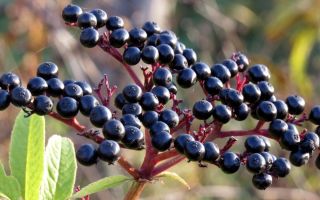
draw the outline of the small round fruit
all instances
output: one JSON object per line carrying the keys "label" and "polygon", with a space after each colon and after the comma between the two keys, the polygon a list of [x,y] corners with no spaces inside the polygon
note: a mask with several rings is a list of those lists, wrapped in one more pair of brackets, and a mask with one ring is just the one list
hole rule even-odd
{"label": "small round fruit", "polygon": [[231,76],[231,77],[235,77],[238,73],[238,66],[236,62],[230,59],[225,59],[227,60],[222,61],[222,64],[227,67],[230,72]]}
{"label": "small round fruit", "polygon": [[112,118],[112,114],[110,110],[106,107],[102,105],[99,105],[95,107],[91,110],[89,117],[90,117],[90,121],[94,126],[98,127],[102,127],[104,124],[106,122]]}
{"label": "small round fruit", "polygon": [[269,134],[274,137],[279,138],[288,130],[288,126],[286,122],[280,119],[274,119],[269,125]]}
{"label": "small round fruit", "polygon": [[16,87],[12,90],[10,95],[11,103],[16,106],[21,107],[27,106],[27,105],[31,103],[32,97],[32,96],[29,90],[25,88],[18,86],[20,87]]}
{"label": "small round fruit", "polygon": [[96,17],[97,23],[95,27],[97,28],[101,28],[101,27],[105,26],[106,22],[108,18],[107,14],[104,10],[98,9],[94,9],[89,12],[91,13]]}
{"label": "small round fruit", "polygon": [[152,88],[151,92],[156,95],[157,99],[158,97],[159,103],[160,103],[164,105],[170,100],[170,93],[168,89],[166,87],[162,86],[157,86],[153,88]]}
{"label": "small round fruit", "polygon": [[64,84],[60,79],[56,78],[52,78],[48,80],[47,81],[48,88],[47,90],[47,94],[54,97],[57,97],[63,94],[64,86]]}
{"label": "small round fruit", "polygon": [[146,41],[147,37],[147,35],[146,31],[140,28],[134,28],[129,31],[130,41],[130,43],[134,45],[138,45],[142,44]]}
{"label": "small round fruit", "polygon": [[242,121],[246,119],[248,116],[250,112],[250,110],[247,104],[243,103],[239,106],[234,108],[234,119],[238,121]]}
{"label": "small round fruit", "polygon": [[170,64],[169,65],[169,66],[171,70],[179,71],[184,69],[188,67],[188,62],[185,57],[181,54],[176,54],[175,53],[174,58]]}
{"label": "small round fruit", "polygon": [[10,104],[10,97],[9,93],[5,90],[0,89],[0,110],[5,110]]}
{"label": "small round fruit", "polygon": [[152,146],[157,150],[160,151],[165,151],[169,149],[171,145],[172,141],[172,137],[171,134],[166,131],[161,131],[152,136],[151,141]]}
{"label": "small round fruit", "polygon": [[196,82],[197,80],[197,76],[195,72],[191,69],[189,68],[188,68],[181,70],[178,74],[176,80],[178,84],[179,85],[183,88],[189,88],[193,86]]}
{"label": "small round fruit", "polygon": [[79,15],[77,20],[77,24],[79,27],[79,28],[83,29],[91,27],[96,27],[97,23],[97,19],[94,14],[87,12],[83,12],[83,13]]}
{"label": "small round fruit", "polygon": [[193,49],[187,48],[185,50],[184,48],[182,55],[183,53],[183,55],[187,60],[189,66],[194,64],[197,60],[197,55]]}
{"label": "small round fruit", "polygon": [[247,57],[247,56],[240,52],[238,52],[234,54],[233,57],[237,64],[239,68],[239,72],[243,72],[247,69],[249,65],[249,61]]}
{"label": "small round fruit", "polygon": [[142,124],[147,128],[149,128],[155,123],[158,121],[159,115],[156,111],[147,111],[142,115],[141,120]]}
{"label": "small round fruit", "polygon": [[159,58],[159,53],[157,48],[153,46],[146,46],[142,49],[141,53],[141,57],[143,61],[147,64],[153,64],[157,62]]}
{"label": "small round fruit", "polygon": [[73,83],[66,85],[64,89],[64,96],[70,97],[75,99],[78,100],[83,96],[83,92],[82,88],[78,85]]}
{"label": "small round fruit", "polygon": [[253,103],[257,102],[260,98],[261,94],[261,92],[258,86],[252,83],[247,83],[249,84],[245,84],[243,88],[242,92],[244,99],[244,101],[249,103]]}
{"label": "small round fruit", "polygon": [[157,47],[159,54],[159,62],[162,64],[168,64],[172,62],[174,58],[174,50],[167,44],[160,44],[162,45],[158,45]]}
{"label": "small round fruit", "polygon": [[114,102],[115,106],[119,109],[122,109],[124,105],[128,103],[128,102],[125,98],[123,94],[124,93],[120,93],[116,95]]}
{"label": "small round fruit", "polygon": [[121,140],[123,144],[127,147],[131,149],[142,149],[144,145],[144,135],[141,130],[133,126],[125,126],[125,135]]}
{"label": "small round fruit", "polygon": [[60,99],[59,100],[57,104],[56,109],[59,115],[60,115],[65,118],[72,118],[76,116],[79,110],[78,102],[74,99],[70,97],[64,97]]}
{"label": "small round fruit", "polygon": [[116,48],[120,48],[124,45],[129,41],[129,34],[127,30],[123,28],[118,28],[120,29],[117,29],[113,31],[112,32],[109,38],[110,45]]}
{"label": "small round fruit", "polygon": [[188,142],[193,141],[195,141],[194,137],[192,135],[183,133],[183,134],[178,135],[174,140],[174,146],[177,151],[182,154],[184,154],[185,146]]}
{"label": "small round fruit", "polygon": [[266,161],[264,157],[258,153],[253,153],[247,157],[246,166],[247,170],[252,173],[256,174],[260,173],[265,170],[266,166]]}
{"label": "small round fruit", "polygon": [[105,138],[109,140],[119,141],[124,137],[125,133],[125,129],[123,124],[119,120],[115,119],[111,119],[104,124],[102,128],[102,132]]}
{"label": "small round fruit", "polygon": [[275,106],[272,102],[268,101],[262,101],[258,106],[256,111],[259,118],[260,119],[266,121],[271,121],[276,118],[277,114],[277,110]]}
{"label": "small round fruit", "polygon": [[58,76],[58,66],[55,64],[51,62],[45,62],[41,64],[38,67],[37,72],[37,76],[41,77],[46,80],[48,80],[52,78],[57,78]]}
{"label": "small round fruit", "polygon": [[99,105],[100,104],[98,100],[92,95],[85,95],[81,97],[79,101],[79,108],[81,113],[85,116],[89,116],[92,109]]}
{"label": "small round fruit", "polygon": [[261,81],[268,81],[270,78],[270,73],[268,67],[264,65],[260,64],[257,64],[248,69],[247,74],[248,72],[249,81],[254,82],[252,83],[257,83]]}
{"label": "small round fruit", "polygon": [[79,86],[80,86],[83,92],[83,96],[86,95],[91,95],[92,93],[92,89],[90,85],[90,84],[85,81],[76,81],[75,84]]}
{"label": "small round fruit", "polygon": [[290,154],[289,159],[292,165],[299,167],[306,164],[309,160],[310,156],[310,154],[306,152],[302,152],[301,150],[296,150],[298,151],[292,151]]}
{"label": "small round fruit", "polygon": [[215,163],[219,157],[220,156],[220,152],[219,148],[215,143],[211,142],[205,142],[204,144],[205,150],[205,154],[203,160],[210,163]]}
{"label": "small round fruit", "polygon": [[301,114],[304,110],[305,106],[305,101],[301,96],[293,95],[288,97],[287,97],[286,101],[285,101],[288,106],[288,112],[293,115],[297,115]]}
{"label": "small round fruit", "polygon": [[222,64],[216,64],[211,67],[211,76],[217,77],[217,78],[221,80],[222,83],[225,83],[230,80],[231,76],[231,74],[227,67]]}
{"label": "small round fruit", "polygon": [[67,5],[63,10],[62,13],[62,17],[65,22],[72,23],[76,23],[79,15],[82,14],[82,10],[79,6],[72,4]]}
{"label": "small round fruit", "polygon": [[77,151],[76,154],[77,161],[81,164],[85,166],[90,166],[97,163],[97,160],[98,156],[97,152],[95,148],[92,144],[84,144],[80,146]]}
{"label": "small round fruit", "polygon": [[291,129],[288,129],[287,131],[283,133],[281,137],[279,142],[282,148],[286,149],[287,150],[292,151],[298,149],[298,146],[300,142],[300,137],[298,132]]}
{"label": "small round fruit", "polygon": [[160,33],[161,30],[159,26],[156,22],[148,21],[142,26],[142,30],[143,28],[146,32],[148,36],[150,36],[156,33]]}
{"label": "small round fruit", "polygon": [[99,32],[93,28],[85,28],[80,34],[80,42],[84,47],[91,48],[95,47],[98,44],[99,40]]}
{"label": "small round fruit", "polygon": [[177,40],[177,38],[173,32],[161,32],[159,35],[158,39],[158,43],[156,44],[160,45],[163,44],[167,44],[173,48],[173,50],[176,46]]}
{"label": "small round fruit", "polygon": [[126,114],[131,114],[137,116],[139,116],[140,117],[142,113],[142,107],[137,103],[127,103],[129,104],[125,104],[122,109],[122,113],[123,115]]}
{"label": "small round fruit", "polygon": [[194,161],[200,161],[204,158],[205,154],[205,148],[203,144],[201,142],[197,141],[190,141],[186,143],[184,147],[184,153],[189,160]]}
{"label": "small round fruit", "polygon": [[155,94],[154,94],[151,92],[145,92],[141,97],[140,101],[139,102],[143,110],[155,110],[158,105],[159,105],[159,101]]}
{"label": "small round fruit", "polygon": [[179,123],[179,118],[178,114],[174,111],[170,109],[165,109],[160,113],[159,117],[159,121],[161,121],[165,123],[171,128],[172,128],[176,127]]}
{"label": "small round fruit", "polygon": [[259,174],[255,174],[252,179],[252,182],[254,186],[255,187],[260,190],[264,190],[270,186],[271,186],[272,182],[272,176],[266,173],[261,173]]}
{"label": "small round fruit", "polygon": [[141,122],[138,117],[132,114],[124,114],[121,118],[120,120],[123,125],[126,126],[134,126],[140,129],[142,125],[141,126]]}
{"label": "small round fruit", "polygon": [[197,75],[197,79],[201,80],[205,80],[210,77],[211,73],[210,67],[205,63],[203,62],[197,62],[193,64],[191,68],[194,70]]}
{"label": "small round fruit", "polygon": [[39,115],[45,115],[49,114],[52,110],[53,108],[53,104],[52,100],[48,97],[44,95],[40,95],[36,97],[33,102],[34,112]]}
{"label": "small round fruit", "polygon": [[213,118],[219,122],[224,124],[230,121],[231,117],[231,111],[226,105],[220,104],[214,107],[212,112]]}
{"label": "small round fruit", "polygon": [[106,27],[109,31],[113,31],[117,29],[123,28],[124,26],[124,22],[122,18],[118,16],[112,16],[108,18],[106,22]]}
{"label": "small round fruit", "polygon": [[150,135],[152,136],[160,132],[165,131],[170,133],[170,127],[165,123],[161,121],[158,121],[154,123],[150,128]]}
{"label": "small round fruit", "polygon": [[278,119],[282,119],[282,120],[286,119],[286,118],[288,114],[288,107],[286,103],[284,101],[280,100],[276,100],[276,101],[272,103],[276,106],[277,111],[277,115],[276,118]]}
{"label": "small round fruit", "polygon": [[220,169],[221,167],[222,171],[228,174],[231,174],[236,172],[240,168],[240,164],[241,164],[239,156],[232,152],[226,152],[220,157],[219,161]]}
{"label": "small round fruit", "polygon": [[220,92],[223,88],[223,84],[220,79],[219,79],[216,77],[211,77],[207,78],[204,82],[204,87],[207,92],[211,95],[216,95],[220,93]]}
{"label": "small round fruit", "polygon": [[252,135],[252,136],[247,137],[247,139],[246,139],[244,144],[247,152],[252,153],[259,153],[264,151],[265,149],[265,144],[264,140],[260,137],[256,135]]}
{"label": "small round fruit", "polygon": [[193,114],[195,117],[196,118],[202,120],[206,120],[211,116],[213,108],[212,104],[206,100],[199,100],[201,101],[197,101],[193,106]]}
{"label": "small round fruit", "polygon": [[172,81],[172,75],[170,71],[166,68],[162,67],[164,68],[159,68],[154,71],[153,76],[153,82],[157,85],[165,86],[169,85]]}
{"label": "small round fruit", "polygon": [[15,74],[11,72],[7,72],[3,74],[2,75],[0,78],[0,85],[2,89],[7,90],[11,90],[15,88],[16,87],[21,86],[21,81],[19,77]]}
{"label": "small round fruit", "polygon": [[274,94],[274,88],[272,84],[266,81],[261,81],[257,84],[261,92],[260,100],[267,100],[271,98]]}
{"label": "small round fruit", "polygon": [[123,54],[123,59],[126,64],[131,65],[135,65],[139,63],[141,58],[141,52],[139,48],[135,47],[130,47],[126,48]]}
{"label": "small round fruit", "polygon": [[104,140],[103,142],[99,144],[99,146],[97,150],[98,157],[102,160],[108,162],[109,164],[113,164],[116,160],[117,161],[120,155],[120,147],[118,143],[114,141],[110,140]]}
{"label": "small round fruit", "polygon": [[142,95],[142,91],[140,87],[138,85],[134,84],[130,84],[126,86],[125,86],[122,92],[123,94],[123,95],[127,101],[131,103],[135,103],[139,101]]}
{"label": "small round fruit", "polygon": [[274,174],[279,177],[284,177],[288,175],[291,169],[291,166],[289,162],[286,158],[280,157],[276,159],[273,164],[271,169]]}

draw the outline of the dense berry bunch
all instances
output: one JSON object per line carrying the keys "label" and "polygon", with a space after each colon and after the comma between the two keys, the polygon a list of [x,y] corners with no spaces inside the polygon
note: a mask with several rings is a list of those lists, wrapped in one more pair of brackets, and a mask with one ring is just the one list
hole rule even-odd
{"label": "dense berry bunch", "polygon": [[[172,31],[162,29],[154,22],[146,22],[141,28],[125,29],[123,19],[117,16],[107,16],[106,12],[100,9],[84,12],[79,6],[70,4],[61,12],[66,24],[81,28],[80,41],[84,47],[93,47],[98,45],[105,51],[113,56],[125,66],[135,83],[126,85],[115,97],[113,103],[118,110],[113,110],[109,103],[114,90],[105,79],[99,85],[97,91],[98,99],[92,95],[92,87],[86,82],[69,80],[61,81],[58,77],[58,67],[49,61],[38,66],[37,77],[30,79],[26,88],[22,87],[19,77],[12,73],[5,73],[0,78],[0,110],[6,109],[10,103],[16,106],[29,109],[27,112],[42,115],[53,114],[53,98],[57,99],[56,108],[57,114],[64,119],[74,119],[80,111],[98,130],[84,132],[84,136],[95,140],[100,145],[84,144],[79,148],[76,155],[79,162],[84,165],[93,165],[100,159],[111,164],[119,159],[121,148],[140,150],[146,148],[146,163],[142,165],[140,178],[148,179],[160,172],[154,169],[158,162],[176,156],[185,157],[190,161],[198,162],[201,167],[211,164],[218,166],[224,172],[230,174],[237,172],[241,165],[245,165],[247,170],[253,174],[252,183],[257,189],[265,189],[271,185],[273,178],[288,176],[292,165],[299,167],[307,163],[310,158],[319,148],[320,126],[313,131],[298,128],[306,121],[320,125],[320,106],[314,106],[307,117],[304,111],[306,102],[299,95],[291,95],[283,100],[277,98],[273,85],[269,82],[271,77],[268,67],[261,64],[250,65],[247,57],[239,52],[235,53],[228,59],[223,60],[210,66],[199,60],[197,54],[182,43]],[[181,100],[177,99],[178,92],[177,85],[182,89],[190,88],[198,81],[206,96],[195,101],[191,109],[180,107]],[[223,125],[233,120],[242,121],[250,117],[257,120],[256,128],[245,131],[222,131]],[[290,151],[289,159],[277,157],[270,152],[271,145],[268,138],[275,139],[283,149]],[[236,141],[235,136],[249,136],[245,139],[243,152],[235,152],[229,151]],[[143,85],[130,69],[142,62],[150,66],[142,69],[144,77]],[[225,145],[219,149],[214,139],[230,137]],[[103,96],[100,90],[103,82],[107,88],[107,95]],[[195,131],[191,123],[199,119],[200,126]],[[320,170],[320,156],[318,155],[316,165]],[[97,31],[106,28],[102,34]],[[151,166],[151,169],[142,167]],[[117,50],[123,47],[123,51]]]}

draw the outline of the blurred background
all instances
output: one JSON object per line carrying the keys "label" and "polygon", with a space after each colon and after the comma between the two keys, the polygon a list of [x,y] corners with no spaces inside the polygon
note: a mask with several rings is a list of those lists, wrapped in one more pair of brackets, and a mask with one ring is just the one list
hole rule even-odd
{"label": "blurred background", "polygon": [[[307,112],[313,104],[320,103],[320,53],[319,36],[320,18],[320,0],[314,0],[253,0],[225,1],[219,0],[79,0],[71,2],[80,5],[85,10],[101,8],[107,11],[108,15],[119,15],[125,19],[125,27],[129,29],[135,26],[142,26],[145,21],[152,20],[156,22],[164,29],[170,29],[176,32],[180,40],[198,53],[198,60],[205,61],[210,65],[231,56],[233,52],[240,51],[248,55],[251,63],[263,63],[269,67],[273,75],[271,80],[277,91],[277,98],[283,99],[290,94],[300,94],[307,100]],[[116,84],[120,88],[131,81],[120,65],[113,59],[98,48],[89,49],[82,47],[78,41],[80,29],[66,27],[61,18],[61,12],[64,6],[70,3],[69,0],[0,0],[0,72],[12,71],[20,75],[25,85],[35,74],[37,66],[44,61],[54,61],[60,68],[60,78],[65,79],[85,80],[95,86],[105,73],[109,75],[111,84]],[[285,179],[275,180],[271,188],[266,191],[259,191],[253,188],[250,174],[243,168],[234,175],[226,175],[213,165],[201,169],[194,163],[183,162],[170,170],[179,173],[193,188],[189,191],[175,182],[165,179],[149,185],[143,194],[144,199],[264,199],[320,199],[320,174],[313,165],[313,157],[309,164],[301,168],[293,167],[291,175]],[[19,110],[11,106],[6,112],[0,112],[0,160],[7,166],[10,134],[15,116]],[[78,166],[77,184],[82,186],[106,176],[123,173],[117,166],[109,166],[100,162],[97,166],[89,167]],[[74,131],[47,117],[47,138],[54,133],[71,137],[77,147],[88,140],[75,136]],[[130,185],[102,192],[92,196],[92,199],[121,199]],[[204,96],[198,85],[188,90],[180,90],[179,97],[188,99],[184,105],[189,106],[197,99]],[[233,122],[224,129],[248,129],[254,126],[254,120],[250,119],[243,123]],[[138,166],[143,158],[143,152],[124,152],[124,156]],[[272,153],[279,155],[288,155],[273,143]],[[242,139],[232,148],[236,151],[243,149]],[[88,121],[80,117],[80,121],[89,126]],[[313,125],[307,124],[307,128],[314,129]],[[223,139],[217,143],[224,145]]]}

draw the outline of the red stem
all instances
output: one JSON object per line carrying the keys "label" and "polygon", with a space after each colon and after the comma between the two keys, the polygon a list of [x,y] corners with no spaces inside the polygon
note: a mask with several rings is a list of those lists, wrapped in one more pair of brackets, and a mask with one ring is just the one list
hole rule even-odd
{"label": "red stem", "polygon": [[181,155],[177,155],[179,156],[176,156],[169,160],[154,168],[151,173],[151,177],[153,177],[157,175],[175,165],[185,159],[186,157]]}
{"label": "red stem", "polygon": [[154,159],[156,163],[160,162],[162,161],[173,157],[179,155],[179,153],[174,149],[172,149],[170,150],[157,155]]}

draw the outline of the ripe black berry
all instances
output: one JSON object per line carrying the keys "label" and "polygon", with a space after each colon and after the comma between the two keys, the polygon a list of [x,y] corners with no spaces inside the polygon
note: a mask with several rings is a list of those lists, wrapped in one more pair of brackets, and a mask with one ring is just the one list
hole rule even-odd
{"label": "ripe black berry", "polygon": [[176,86],[173,82],[167,86],[166,87],[169,91],[169,92],[173,94],[177,94],[178,91]]}
{"label": "ripe black berry", "polygon": [[141,123],[139,119],[134,115],[130,114],[124,114],[121,118],[120,120],[123,125],[126,126],[134,126],[140,129],[141,127]]}
{"label": "ripe black berry", "polygon": [[308,119],[313,123],[317,125],[320,125],[320,106],[318,105],[316,106],[314,106],[311,110],[309,114],[309,115]]}
{"label": "ripe black berry", "polygon": [[287,97],[286,101],[285,101],[288,106],[288,111],[290,114],[297,115],[301,114],[304,110],[305,104],[305,102],[303,98],[299,96],[295,95],[293,95],[288,97]]}
{"label": "ripe black berry", "polygon": [[192,86],[196,83],[197,79],[196,73],[191,69],[189,68],[188,68],[181,70],[178,74],[178,75],[176,79],[178,84],[179,85],[183,88],[190,88]]}
{"label": "ripe black berry", "polygon": [[219,79],[215,77],[211,77],[207,78],[204,82],[204,87],[207,92],[212,95],[215,95],[220,93],[220,92],[223,88],[223,84],[220,79]]}
{"label": "ripe black berry", "polygon": [[187,68],[188,64],[188,62],[185,57],[181,54],[175,54],[174,57],[173,61],[169,64],[170,69],[173,70],[179,71],[180,70]]}
{"label": "ripe black berry", "polygon": [[244,85],[242,92],[242,93],[244,97],[244,101],[249,103],[253,103],[257,102],[260,98],[261,94],[261,92],[258,86],[252,83],[247,83],[249,84]]}
{"label": "ripe black berry", "polygon": [[83,91],[83,95],[91,95],[92,93],[92,89],[90,85],[85,81],[76,81],[75,84],[81,87],[82,91]]}
{"label": "ripe black berry", "polygon": [[10,104],[10,97],[9,93],[5,90],[0,89],[0,110],[5,110]]}
{"label": "ripe black berry", "polygon": [[267,66],[261,64],[257,64],[253,66],[247,71],[248,75],[250,81],[254,83],[257,83],[261,81],[268,81],[270,78],[270,73],[268,68],[267,67]]}
{"label": "ripe black berry", "polygon": [[149,36],[146,41],[145,44],[145,46],[152,46],[156,47],[158,42],[158,37],[159,35],[158,34],[154,34],[154,35]]}
{"label": "ripe black berry", "polygon": [[312,154],[315,150],[319,148],[319,137],[316,133],[312,132],[308,132],[303,135],[303,138],[299,145],[301,149],[301,151],[310,153]]}
{"label": "ripe black berry", "polygon": [[91,13],[96,17],[97,23],[95,27],[97,28],[101,28],[101,27],[105,26],[107,19],[108,19],[107,14],[104,10],[98,9],[94,9],[89,12]]}
{"label": "ripe black berry", "polygon": [[124,93],[121,93],[117,94],[114,101],[115,105],[117,108],[122,109],[124,105],[128,103],[123,94]]}
{"label": "ripe black berry", "polygon": [[92,95],[85,95],[81,97],[79,101],[79,108],[81,113],[86,116],[89,116],[92,109],[99,105],[99,101]]}
{"label": "ripe black berry", "polygon": [[156,134],[156,133],[164,131],[169,132],[170,132],[170,127],[165,123],[161,121],[158,121],[154,123],[150,128],[150,134],[151,136]]}
{"label": "ripe black berry", "polygon": [[72,23],[76,23],[79,15],[82,14],[82,10],[79,6],[72,4],[67,5],[63,10],[62,13],[62,18],[63,18],[65,22]]}
{"label": "ripe black berry", "polygon": [[41,64],[38,67],[37,72],[37,76],[41,77],[46,80],[48,80],[52,78],[57,78],[58,74],[58,69],[57,65],[51,62],[45,62]]}
{"label": "ripe black berry", "polygon": [[171,134],[166,131],[160,131],[162,132],[158,132],[152,136],[151,141],[153,147],[159,151],[165,151],[169,149],[171,145],[172,141],[172,137]]}
{"label": "ripe black berry", "polygon": [[130,84],[125,87],[124,88],[122,92],[125,98],[128,102],[134,103],[139,101],[142,95],[142,91],[140,87],[138,85],[132,84]]}
{"label": "ripe black berry", "polygon": [[211,103],[205,100],[201,100],[196,102],[195,103],[193,106],[193,114],[197,119],[204,120],[208,119],[211,115],[212,113],[213,107]]}
{"label": "ripe black berry", "polygon": [[194,64],[197,60],[197,55],[193,49],[187,48],[185,50],[184,48],[182,55],[183,53],[183,55],[187,60],[189,66]]}
{"label": "ripe black berry", "polygon": [[137,103],[129,103],[125,105],[124,105],[122,109],[122,113],[123,115],[126,114],[132,114],[136,116],[140,116],[142,113],[142,107]]}
{"label": "ripe black berry", "polygon": [[182,154],[184,154],[185,145],[189,142],[192,141],[196,140],[189,134],[181,134],[177,136],[174,141],[174,146],[177,151]]}
{"label": "ripe black berry", "polygon": [[268,152],[261,152],[260,154],[263,156],[266,162],[266,169],[269,170],[271,168],[274,161],[273,155]]}
{"label": "ripe black berry", "polygon": [[249,61],[247,57],[243,54],[240,52],[237,53],[233,56],[239,68],[239,72],[243,72],[247,69],[249,65]]}
{"label": "ripe black berry", "polygon": [[97,150],[98,156],[101,160],[108,162],[109,164],[113,164],[119,158],[120,154],[120,147],[118,143],[114,141],[110,140],[104,140],[103,142],[99,144],[99,146]]}
{"label": "ripe black berry", "polygon": [[88,166],[95,164],[97,162],[97,158],[98,158],[97,152],[95,148],[92,144],[85,144],[80,146],[76,153],[76,157],[78,162],[83,165]]}
{"label": "ripe black berry", "polygon": [[112,114],[110,110],[106,107],[102,105],[98,105],[91,110],[90,115],[90,121],[94,126],[98,127],[102,127],[104,124],[106,122],[112,118]]}
{"label": "ripe black berry", "polygon": [[221,104],[219,105],[218,105],[214,107],[212,112],[213,118],[219,122],[224,124],[228,122],[231,118],[231,110],[225,105]]}
{"label": "ripe black berry", "polygon": [[174,53],[177,54],[182,54],[184,49],[187,47],[181,42],[177,42],[176,46],[174,50]]}
{"label": "ripe black berry", "polygon": [[151,92],[148,92],[144,93],[141,97],[141,98],[139,102],[143,110],[155,110],[158,105],[159,105],[159,101],[155,94],[154,94]]}
{"label": "ripe black berry", "polygon": [[92,48],[96,46],[98,44],[99,38],[99,32],[93,28],[85,28],[82,32],[81,30],[80,39],[80,43],[84,46],[88,48]]}
{"label": "ripe black berry", "polygon": [[237,172],[240,167],[241,161],[240,163],[240,158],[235,153],[231,152],[226,152],[220,157],[219,161],[220,169],[221,167],[222,171],[228,174],[231,174]]}
{"label": "ripe black berry", "polygon": [[256,173],[254,174],[260,173],[264,171],[266,167],[266,161],[263,156],[258,153],[253,153],[247,157],[246,166],[247,170],[252,173]]}
{"label": "ripe black berry", "polygon": [[280,119],[274,119],[269,125],[269,134],[272,136],[276,138],[280,138],[288,129],[288,126],[286,122]]}
{"label": "ripe black berry", "polygon": [[126,44],[126,43],[129,39],[129,34],[127,30],[123,28],[119,28],[119,29],[114,30],[111,34],[109,38],[110,45],[111,45],[116,48],[119,48]]}
{"label": "ripe black berry", "polygon": [[173,128],[177,126],[179,122],[179,118],[178,114],[174,111],[170,109],[165,109],[160,113],[159,117],[159,121],[161,121],[165,123],[171,128]]}
{"label": "ripe black berry", "polygon": [[27,89],[30,91],[33,96],[41,95],[42,94],[46,91],[48,87],[47,83],[43,78],[39,77],[35,77],[31,79],[30,79],[27,85]]}
{"label": "ripe black berry", "polygon": [[160,44],[162,45],[158,45],[157,47],[159,54],[159,60],[161,64],[168,64],[172,62],[174,58],[174,52],[172,48],[172,47],[167,44]]}
{"label": "ripe black berry", "polygon": [[19,77],[15,74],[11,72],[6,72],[8,73],[4,73],[0,78],[0,85],[2,89],[9,90],[7,89],[11,90],[16,87],[21,86],[21,81]]}
{"label": "ripe black berry", "polygon": [[257,84],[261,92],[260,100],[267,100],[271,98],[273,96],[274,92],[274,87],[271,85],[272,84],[266,81],[262,81]]}
{"label": "ripe black berry", "polygon": [[142,132],[137,128],[133,126],[125,126],[125,135],[122,140],[121,140],[123,144],[127,147],[131,149],[139,149],[143,148],[144,142],[144,136]]}
{"label": "ripe black berry", "polygon": [[252,182],[255,187],[260,190],[264,190],[269,187],[272,183],[272,176],[266,173],[261,173],[259,174],[255,174],[252,179]]}
{"label": "ripe black berry", "polygon": [[123,60],[129,65],[135,65],[139,63],[141,58],[141,53],[139,48],[135,47],[129,47],[124,51],[123,56]]}
{"label": "ripe black berry", "polygon": [[97,19],[94,14],[87,12],[83,12],[83,13],[79,15],[77,20],[77,24],[79,27],[79,28],[83,29],[91,27],[96,27],[97,23]]}
{"label": "ripe black berry", "polygon": [[79,85],[75,84],[71,83],[73,84],[69,84],[65,86],[64,91],[64,96],[71,97],[77,100],[79,100],[83,95],[83,91],[81,87]]}
{"label": "ripe black berry", "polygon": [[160,33],[161,29],[160,28],[156,22],[147,21],[142,27],[142,30],[143,28],[146,32],[148,36],[150,36],[156,33]]}
{"label": "ripe black berry", "polygon": [[167,44],[173,48],[174,49],[176,45],[177,41],[177,38],[173,32],[163,32],[165,33],[160,33],[158,39],[157,44],[159,45],[163,44]]}
{"label": "ripe black berry", "polygon": [[272,103],[276,106],[277,111],[277,115],[276,118],[278,119],[282,119],[284,120],[287,116],[288,112],[288,108],[287,104],[283,101],[282,100],[278,100]]}
{"label": "ripe black berry", "polygon": [[227,60],[222,61],[222,64],[227,67],[230,72],[231,76],[232,77],[236,76],[238,72],[238,66],[235,61],[234,61],[230,59],[225,59]]}
{"label": "ripe black berry", "polygon": [[159,53],[156,47],[152,46],[146,46],[142,49],[141,53],[141,57],[143,61],[147,64],[153,64],[157,62],[159,58]]}
{"label": "ripe black berry", "polygon": [[141,120],[142,124],[147,128],[150,128],[153,124],[157,122],[159,117],[158,113],[154,111],[147,111],[142,115]]}
{"label": "ripe black berry", "polygon": [[295,166],[299,167],[306,164],[308,161],[310,157],[310,154],[306,152],[304,152],[300,150],[295,150],[297,151],[292,151],[290,154],[289,159],[292,165],[293,164]]}
{"label": "ripe black berry", "polygon": [[227,95],[225,99],[221,99],[221,100],[223,103],[228,105],[233,108],[240,106],[243,102],[244,98],[242,94],[239,91],[232,88],[230,88],[227,93]]}
{"label": "ripe black berry", "polygon": [[29,90],[25,88],[21,87],[15,87],[11,92],[10,96],[11,102],[14,105],[20,107],[22,107],[26,106],[31,103],[32,97],[32,96]]}
{"label": "ripe black berry", "polygon": [[288,129],[287,131],[283,133],[280,139],[280,143],[281,147],[290,151],[296,150],[300,141],[300,137],[298,132],[291,129]]}
{"label": "ripe black berry", "polygon": [[256,135],[252,135],[252,136],[247,137],[247,139],[246,139],[244,144],[247,152],[254,153],[259,153],[264,151],[266,146],[266,145],[263,139],[260,137]]}
{"label": "ripe black berry", "polygon": [[123,28],[124,26],[124,22],[122,18],[118,16],[112,16],[108,18],[106,22],[106,28],[111,31],[113,31],[117,29]]}
{"label": "ripe black berry", "polygon": [[139,45],[145,42],[147,38],[147,34],[146,31],[140,28],[134,28],[129,31],[130,41],[130,43],[135,45]]}
{"label": "ripe black berry", "polygon": [[165,87],[161,86],[158,86],[154,87],[151,91],[152,93],[156,95],[160,103],[164,104],[164,105],[168,102],[170,98],[170,94],[169,90]]}
{"label": "ripe black berry", "polygon": [[69,84],[77,82],[74,80],[68,79],[63,81],[64,86],[68,85]]}
{"label": "ripe black berry", "polygon": [[57,97],[63,94],[64,86],[64,84],[60,79],[56,78],[52,78],[48,80],[47,81],[48,88],[47,89],[47,94],[51,95],[49,96]]}
{"label": "ripe black berry", "polygon": [[60,115],[65,118],[72,118],[76,116],[79,110],[78,103],[76,100],[70,97],[64,97],[60,99],[59,100],[57,104],[56,109],[59,114]]}
{"label": "ripe black berry", "polygon": [[200,161],[204,158],[205,154],[205,148],[203,144],[201,142],[197,141],[190,141],[186,143],[184,147],[184,153],[189,160],[194,161]]}
{"label": "ripe black berry", "polygon": [[124,137],[125,133],[125,129],[124,125],[118,120],[116,119],[112,119],[103,124],[102,131],[102,132],[105,138],[110,140],[119,141]]}
{"label": "ripe black berry", "polygon": [[205,80],[210,77],[211,73],[210,67],[205,63],[201,62],[197,62],[193,64],[191,68],[194,70],[197,75],[197,79],[201,80]]}
{"label": "ripe black berry", "polygon": [[215,143],[211,142],[205,142],[204,144],[205,150],[205,154],[203,160],[210,163],[215,163],[215,161],[219,158],[220,154],[220,152],[219,148]]}
{"label": "ripe black berry", "polygon": [[273,103],[269,101],[262,101],[258,106],[256,111],[259,118],[260,119],[266,121],[271,121],[276,118],[277,114],[277,110]]}
{"label": "ripe black berry", "polygon": [[48,97],[44,95],[38,95],[34,100],[33,104],[34,112],[39,115],[46,115],[50,113],[51,112],[53,108],[53,104],[52,100]]}
{"label": "ripe black berry", "polygon": [[162,67],[164,68],[160,68],[156,69],[154,73],[153,74],[153,82],[157,85],[165,86],[169,85],[172,81],[172,75],[170,71],[171,70],[167,70],[169,69]]}
{"label": "ripe black berry", "polygon": [[250,110],[247,104],[243,103],[239,106],[234,108],[233,112],[234,114],[234,119],[238,121],[242,121],[246,119],[248,117]]}
{"label": "ripe black berry", "polygon": [[274,161],[274,162],[272,166],[272,172],[274,172],[276,176],[283,177],[287,176],[289,173],[291,169],[291,166],[289,162],[286,158],[280,157],[278,158]]}
{"label": "ripe black berry", "polygon": [[211,67],[211,76],[212,76],[216,77],[222,81],[222,83],[226,83],[231,78],[231,74],[227,67],[222,64],[216,64]]}

